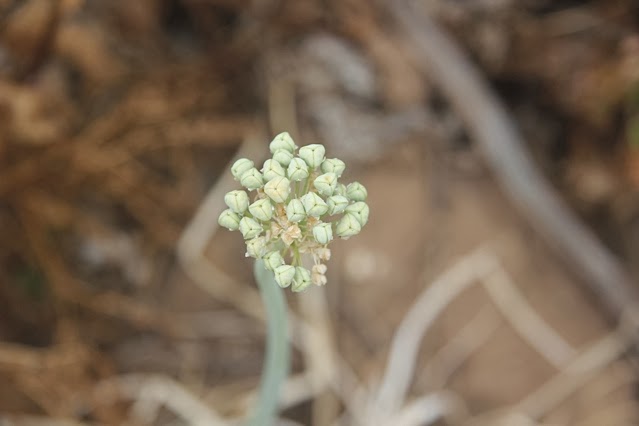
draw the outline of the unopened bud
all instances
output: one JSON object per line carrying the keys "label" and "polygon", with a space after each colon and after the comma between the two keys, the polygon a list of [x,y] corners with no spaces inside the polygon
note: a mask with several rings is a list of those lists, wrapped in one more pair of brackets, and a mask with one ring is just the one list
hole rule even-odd
{"label": "unopened bud", "polygon": [[285,177],[286,173],[284,169],[280,163],[272,159],[267,159],[264,163],[262,170],[263,177],[267,182],[278,176]]}
{"label": "unopened bud", "polygon": [[313,227],[313,237],[318,243],[326,245],[333,239],[332,228],[330,223],[319,223]]}
{"label": "unopened bud", "polygon": [[253,167],[248,170],[241,175],[240,180],[241,185],[250,190],[254,190],[263,187],[263,178],[261,174],[257,169]]}
{"label": "unopened bud", "polygon": [[273,155],[273,160],[274,160],[284,167],[288,167],[291,161],[294,157],[293,153],[286,150],[281,149],[276,151],[275,151]]}
{"label": "unopened bud", "polygon": [[239,227],[240,219],[239,215],[235,213],[232,210],[228,209],[223,211],[220,215],[218,219],[218,223],[219,225],[232,231],[237,230]]}
{"label": "unopened bud", "polygon": [[236,180],[240,180],[242,174],[251,169],[254,165],[253,161],[245,158],[240,158],[234,162],[231,168],[231,172],[235,179]]}
{"label": "unopened bud", "polygon": [[306,146],[301,147],[298,154],[300,158],[306,162],[310,168],[314,169],[320,165],[324,161],[325,157],[325,149],[323,145],[319,144],[311,144]]}
{"label": "unopened bud", "polygon": [[353,182],[347,186],[346,191],[346,195],[350,200],[357,201],[365,201],[367,197],[367,191],[365,187],[358,182]]}
{"label": "unopened bud", "polygon": [[344,162],[339,159],[336,158],[332,159],[327,159],[323,161],[321,165],[321,169],[323,173],[335,173],[337,177],[341,177],[346,167]]}
{"label": "unopened bud", "polygon": [[285,263],[283,258],[279,251],[273,251],[268,253],[263,256],[264,263],[265,269],[273,271],[278,267]]}
{"label": "unopened bud", "polygon": [[249,198],[246,192],[241,190],[236,190],[228,192],[224,197],[224,200],[227,206],[234,212],[240,214],[244,213],[248,207],[249,202]]}
{"label": "unopened bud", "polygon": [[264,188],[265,194],[275,202],[278,203],[284,203],[288,199],[290,192],[290,182],[286,177],[278,176],[267,182]]}
{"label": "unopened bud", "polygon": [[360,201],[361,202],[356,202],[350,205],[345,209],[346,213],[352,214],[358,221],[362,227],[368,222],[369,214],[369,208],[367,204]]}
{"label": "unopened bud", "polygon": [[246,241],[246,245],[247,249],[246,253],[246,257],[252,257],[257,259],[261,258],[264,254],[266,249],[266,241],[265,237],[257,237],[250,240]]}
{"label": "unopened bud", "polygon": [[292,288],[291,288],[293,292],[300,292],[306,289],[311,283],[311,274],[309,270],[303,267],[295,267],[295,272],[292,284]]}
{"label": "unopened bud", "polygon": [[334,172],[330,172],[321,175],[316,178],[313,182],[314,186],[320,194],[325,196],[329,196],[333,195],[337,185],[337,176]]}
{"label": "unopened bud", "polygon": [[342,238],[346,239],[357,234],[361,231],[361,226],[358,220],[352,215],[347,213],[338,221],[336,228],[336,234]]}
{"label": "unopened bud", "polygon": [[301,197],[302,202],[306,212],[310,216],[319,217],[324,214],[328,211],[328,206],[324,200],[314,192],[310,192]]}
{"label": "unopened bud", "polygon": [[307,178],[309,175],[308,166],[305,161],[300,158],[293,158],[290,163],[288,167],[287,172],[289,179],[293,181],[300,181]]}
{"label": "unopened bud", "polygon": [[271,220],[273,213],[273,207],[269,199],[260,199],[251,204],[248,209],[255,219],[265,222]]}
{"label": "unopened bud", "polygon": [[251,239],[257,237],[263,230],[262,225],[256,220],[252,218],[247,217],[243,217],[239,223],[239,229],[245,239]]}
{"label": "unopened bud", "polygon": [[289,221],[294,222],[299,222],[306,218],[306,212],[304,208],[303,203],[298,199],[292,199],[287,206],[286,210],[286,214]]}
{"label": "unopened bud", "polygon": [[274,268],[274,276],[275,280],[280,287],[285,288],[289,286],[293,281],[296,272],[295,268],[291,265],[282,265]]}
{"label": "unopened bud", "polygon": [[334,196],[328,197],[326,201],[329,208],[327,214],[332,215],[338,214],[344,211],[349,204],[349,200],[345,196],[339,195],[332,195]]}
{"label": "unopened bud", "polygon": [[283,132],[279,134],[270,142],[269,147],[271,153],[275,153],[278,150],[286,150],[293,153],[297,147],[294,142],[292,138],[288,132]]}

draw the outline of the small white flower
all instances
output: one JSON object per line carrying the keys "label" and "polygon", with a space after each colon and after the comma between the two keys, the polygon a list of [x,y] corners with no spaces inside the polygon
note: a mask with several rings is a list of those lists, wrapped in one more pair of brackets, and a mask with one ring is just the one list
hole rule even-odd
{"label": "small white flower", "polygon": [[235,213],[232,210],[228,209],[223,211],[220,215],[218,219],[218,223],[219,225],[232,231],[237,230],[239,227],[240,219],[239,215]]}
{"label": "small white flower", "polygon": [[325,275],[327,269],[326,265],[322,264],[315,264],[311,270],[311,279],[314,284],[320,286],[327,284],[327,279]]}
{"label": "small white flower", "polygon": [[295,268],[291,265],[282,265],[274,268],[274,274],[275,280],[280,287],[285,288],[289,286],[293,281],[296,272]]}
{"label": "small white flower", "polygon": [[278,176],[267,182],[264,188],[265,194],[275,202],[278,203],[284,203],[288,199],[290,192],[290,182],[286,177]]}
{"label": "small white flower", "polygon": [[300,292],[306,289],[311,283],[311,274],[309,270],[303,267],[295,267],[295,272],[292,284],[292,288],[291,288],[293,292]]}
{"label": "small white flower", "polygon": [[314,186],[321,195],[327,196],[331,196],[334,192],[336,188],[337,184],[337,175],[332,172],[328,172],[330,173],[325,173],[317,177],[313,182]]}
{"label": "small white flower", "polygon": [[338,221],[336,228],[336,234],[342,238],[346,239],[357,234],[361,231],[361,226],[357,218],[349,213],[347,213]]}
{"label": "small white flower", "polygon": [[314,252],[318,259],[326,261],[329,261],[331,257],[331,253],[330,249],[323,247],[314,250]]}
{"label": "small white flower", "polygon": [[300,198],[304,206],[306,213],[310,216],[319,217],[324,214],[328,211],[328,206],[325,201],[314,192],[311,192]]}
{"label": "small white flower", "polygon": [[318,243],[326,245],[333,239],[332,228],[330,223],[320,223],[316,225],[312,228],[314,238]]}
{"label": "small white flower", "polygon": [[259,220],[265,222],[269,221],[272,217],[273,213],[273,207],[269,199],[260,199],[251,204],[248,208],[249,212],[253,215],[254,218]]}
{"label": "small white flower", "polygon": [[268,159],[263,163],[262,173],[265,180],[269,181],[278,176],[285,177],[286,173],[284,169],[280,163],[272,159]]}
{"label": "small white flower", "polygon": [[261,174],[257,169],[253,167],[246,171],[241,175],[240,180],[241,185],[250,190],[254,190],[262,187],[264,183],[263,182],[263,178]]}
{"label": "small white flower", "polygon": [[256,237],[261,234],[263,230],[262,225],[254,219],[247,217],[243,217],[239,223],[239,229],[245,239],[251,239]]}
{"label": "small white flower", "polygon": [[287,171],[288,176],[291,181],[300,181],[307,178],[309,176],[309,172],[307,164],[300,158],[293,158],[288,166]]}
{"label": "small white flower", "polygon": [[281,235],[281,240],[289,247],[295,240],[299,240],[302,236],[301,230],[297,224],[291,224],[285,229],[283,231]]}
{"label": "small white flower", "polygon": [[240,158],[234,162],[231,168],[231,172],[235,179],[236,180],[240,180],[242,174],[250,169],[254,166],[254,162],[245,158]]}
{"label": "small white flower", "polygon": [[241,190],[236,190],[228,192],[225,196],[224,200],[227,206],[234,212],[240,214],[244,213],[248,207],[249,202],[249,198],[246,192]]}
{"label": "small white flower", "polygon": [[271,153],[275,153],[278,150],[285,150],[293,153],[297,147],[294,142],[292,138],[288,132],[283,132],[274,137],[269,146]]}
{"label": "small white flower", "polygon": [[292,199],[289,203],[286,209],[286,214],[289,221],[294,222],[300,222],[306,218],[306,212],[302,203],[299,199]]}

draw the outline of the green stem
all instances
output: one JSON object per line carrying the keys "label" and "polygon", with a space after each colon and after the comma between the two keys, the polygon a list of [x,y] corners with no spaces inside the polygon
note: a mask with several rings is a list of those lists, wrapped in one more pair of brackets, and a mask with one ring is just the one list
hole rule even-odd
{"label": "green stem", "polygon": [[253,413],[247,425],[252,426],[271,426],[276,423],[277,409],[281,387],[289,372],[289,360],[290,356],[287,335],[287,309],[283,291],[274,280],[273,273],[265,269],[263,261],[257,260],[254,265],[254,275],[258,285],[267,314],[267,333],[266,352],[258,399]]}
{"label": "green stem", "polygon": [[294,242],[293,249],[293,265],[296,266],[302,266],[301,263],[300,255],[298,246]]}

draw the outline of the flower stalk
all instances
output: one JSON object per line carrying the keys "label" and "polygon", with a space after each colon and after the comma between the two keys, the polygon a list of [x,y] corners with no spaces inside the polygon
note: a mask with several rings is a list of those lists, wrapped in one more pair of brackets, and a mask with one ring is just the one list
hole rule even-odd
{"label": "flower stalk", "polygon": [[[331,253],[328,246],[336,236],[345,240],[359,233],[368,220],[369,210],[365,202],[367,195],[366,188],[356,181],[346,186],[338,181],[345,169],[345,163],[338,159],[326,159],[324,145],[312,144],[298,148],[288,133],[284,132],[275,137],[269,146],[272,155],[259,170],[253,161],[243,158],[236,161],[231,168],[232,176],[247,190],[230,191],[224,199],[228,207],[217,219],[220,225],[232,231],[239,230],[246,242],[246,255],[255,258],[254,273],[266,310],[267,318],[267,343],[264,367],[257,404],[247,425],[252,426],[270,426],[275,424],[280,390],[289,370],[289,349],[287,341],[286,304],[281,288],[290,287],[293,292],[305,291],[312,284],[319,286],[327,284],[326,272]],[[313,264],[310,271],[305,265]]]}
{"label": "flower stalk", "polygon": [[272,426],[276,424],[278,402],[282,385],[289,372],[290,352],[287,334],[287,312],[285,299],[282,291],[274,281],[273,274],[264,267],[264,262],[258,258],[254,265],[254,275],[265,307],[267,318],[267,338],[265,359],[257,403],[247,425],[252,426]]}

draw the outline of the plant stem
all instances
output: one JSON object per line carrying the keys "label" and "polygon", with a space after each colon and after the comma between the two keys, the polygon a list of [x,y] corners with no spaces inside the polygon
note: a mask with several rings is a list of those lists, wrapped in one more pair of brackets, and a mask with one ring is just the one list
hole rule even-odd
{"label": "plant stem", "polygon": [[289,349],[287,335],[287,309],[285,299],[281,289],[274,280],[273,274],[264,268],[263,260],[256,260],[254,267],[254,275],[260,291],[267,315],[267,333],[266,352],[258,399],[252,415],[247,426],[274,426],[277,415],[277,408],[281,387],[289,372]]}

